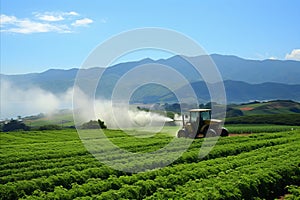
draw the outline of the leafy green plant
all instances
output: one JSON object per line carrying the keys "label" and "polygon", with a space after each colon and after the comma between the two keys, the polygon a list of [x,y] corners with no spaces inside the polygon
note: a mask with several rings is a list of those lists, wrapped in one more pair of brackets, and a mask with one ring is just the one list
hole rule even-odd
{"label": "leafy green plant", "polygon": [[288,193],[288,194],[284,196],[284,199],[289,200],[299,200],[300,198],[300,186],[293,185],[289,185],[288,187],[287,185]]}
{"label": "leafy green plant", "polygon": [[[177,144],[170,148],[169,154],[162,159],[158,159],[154,154],[148,157],[136,153],[136,163],[130,163],[126,157],[117,151],[105,149],[99,155],[119,163],[134,167],[135,165],[150,166],[157,166],[158,170],[151,170],[135,174],[127,173],[113,169],[101,163],[85,149],[75,130],[59,130],[49,131],[32,131],[25,134],[21,132],[0,133],[1,141],[4,145],[0,146],[1,157],[0,162],[0,199],[98,199],[118,199],[122,198],[135,199],[240,199],[253,199],[258,198],[273,199],[284,193],[285,186],[297,183],[300,179],[300,152],[294,150],[300,148],[300,130],[281,132],[252,134],[244,137],[232,137],[220,138],[217,144],[207,156],[203,158],[199,157],[199,151],[204,140],[200,139],[195,140],[187,151],[171,165],[161,168],[159,167],[187,140],[183,138],[174,138],[170,134],[160,133],[150,138],[136,138],[128,135],[120,130],[104,130],[106,136],[119,147],[134,152],[153,152],[167,144],[172,140],[176,140]],[[89,129],[85,131],[87,135],[97,131]]]}

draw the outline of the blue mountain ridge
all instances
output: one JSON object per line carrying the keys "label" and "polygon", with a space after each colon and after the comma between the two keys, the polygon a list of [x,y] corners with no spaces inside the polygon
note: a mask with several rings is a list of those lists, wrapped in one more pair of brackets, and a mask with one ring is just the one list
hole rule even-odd
{"label": "blue mountain ridge", "polygon": [[[289,60],[253,60],[245,59],[234,56],[212,54],[210,57],[216,65],[224,81],[228,102],[246,102],[250,100],[290,99],[296,101],[300,101],[300,62]],[[142,60],[117,64],[107,68],[96,67],[87,69],[81,69],[82,77],[86,82],[87,87],[98,82],[99,74],[103,72],[103,76],[99,83],[96,96],[104,98],[109,98],[116,83],[124,74],[138,66],[146,64],[157,64],[169,66],[177,71],[185,77],[197,94],[198,98],[205,100],[209,100],[209,96],[206,85],[197,72],[182,56],[174,56],[167,59],[154,60],[147,58]],[[26,89],[35,86],[56,94],[62,93],[74,85],[77,73],[80,69],[74,68],[69,70],[55,69],[50,69],[41,73],[33,73],[17,75],[0,75],[1,81],[8,81],[22,89]],[[140,88],[132,97],[132,102],[162,102],[167,101],[171,102],[176,100],[173,93],[165,88],[155,85]],[[198,56],[189,58],[192,62],[202,63],[208,56]],[[166,75],[165,78],[172,83],[177,84],[178,80],[174,77]],[[184,92],[186,86],[178,84],[178,88],[176,92]]]}

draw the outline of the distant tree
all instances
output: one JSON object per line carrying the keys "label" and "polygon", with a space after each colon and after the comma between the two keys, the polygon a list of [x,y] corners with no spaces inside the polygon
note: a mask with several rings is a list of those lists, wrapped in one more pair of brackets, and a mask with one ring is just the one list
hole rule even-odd
{"label": "distant tree", "polygon": [[9,123],[4,124],[2,128],[2,131],[6,132],[20,130],[29,131],[30,129],[30,127],[26,125],[21,121],[16,120],[12,119],[8,122]]}
{"label": "distant tree", "polygon": [[83,124],[82,124],[81,128],[84,129],[97,129],[101,128],[102,129],[106,129],[107,127],[104,123],[104,121],[101,121],[99,118],[98,121],[92,120],[90,120],[90,121]]}
{"label": "distant tree", "polygon": [[149,112],[151,110],[149,108],[145,108],[143,107],[137,106],[137,109],[141,111]]}
{"label": "distant tree", "polygon": [[99,119],[98,118],[98,123],[101,129],[106,129],[107,127],[104,123],[104,121],[102,121]]}
{"label": "distant tree", "polygon": [[84,129],[99,129],[100,127],[97,121],[91,120],[90,121],[82,124],[81,128]]}
{"label": "distant tree", "polygon": [[175,114],[174,112],[168,111],[167,110],[167,114],[166,112],[167,117],[174,120]]}

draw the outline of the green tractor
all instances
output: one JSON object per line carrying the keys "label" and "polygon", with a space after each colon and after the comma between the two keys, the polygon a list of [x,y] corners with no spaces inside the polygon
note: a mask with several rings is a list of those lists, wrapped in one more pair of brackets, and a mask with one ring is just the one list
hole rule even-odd
{"label": "green tractor", "polygon": [[200,137],[200,135],[203,135],[203,137],[212,137],[220,135],[221,136],[228,136],[229,134],[228,130],[220,125],[222,125],[222,120],[212,119],[211,118],[211,109],[192,109],[190,110],[189,111],[189,119],[186,123],[185,120],[184,114],[182,117],[183,128],[178,131],[177,136],[179,139],[180,137],[195,138]]}

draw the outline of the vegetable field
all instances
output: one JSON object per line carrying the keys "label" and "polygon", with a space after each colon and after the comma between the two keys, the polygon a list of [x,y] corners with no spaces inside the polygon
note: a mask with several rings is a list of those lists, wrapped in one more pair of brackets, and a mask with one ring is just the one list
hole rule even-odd
{"label": "vegetable field", "polygon": [[235,133],[239,134],[246,133],[272,133],[286,131],[290,131],[300,129],[300,127],[299,126],[285,125],[276,125],[266,124],[268,125],[262,124],[233,124],[235,125],[229,124],[225,124],[226,128],[228,129],[230,133]]}
{"label": "vegetable field", "polygon": [[[1,133],[0,157],[0,199],[7,199],[273,199],[287,193],[287,186],[300,184],[300,130],[293,129],[284,132],[264,133],[256,133],[241,137],[228,137],[220,138],[209,154],[203,158],[199,157],[199,150],[204,139],[196,139],[185,153],[171,165],[159,169],[133,174],[115,170],[101,163],[85,149],[75,130],[41,131]],[[163,132],[147,138],[139,138],[131,137],[119,130],[105,130],[105,134],[115,144],[122,148],[132,152],[151,152],[163,147],[174,138],[171,134]],[[111,159],[124,159],[113,152],[108,152]],[[163,163],[157,163],[154,157],[150,164],[160,167]],[[177,143],[184,142],[189,139],[179,138]]]}

